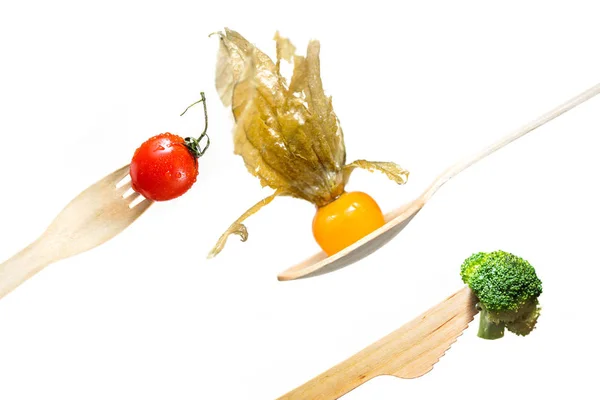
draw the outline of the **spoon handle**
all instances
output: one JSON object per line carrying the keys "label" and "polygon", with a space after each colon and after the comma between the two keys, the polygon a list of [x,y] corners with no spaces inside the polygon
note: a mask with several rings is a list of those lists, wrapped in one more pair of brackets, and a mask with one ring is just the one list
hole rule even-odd
{"label": "spoon handle", "polygon": [[5,262],[0,265],[0,300],[2,298],[28,279],[40,271],[49,264],[51,263],[51,259],[47,256],[47,252],[42,250],[40,244],[40,240],[37,240]]}
{"label": "spoon handle", "polygon": [[470,166],[510,143],[563,114],[590,99],[600,93],[600,84],[597,84],[569,100],[526,124],[520,128],[503,137],[499,140],[476,153],[458,162],[446,170],[439,176],[435,180],[422,195],[424,202],[428,201],[435,192],[448,181]]}

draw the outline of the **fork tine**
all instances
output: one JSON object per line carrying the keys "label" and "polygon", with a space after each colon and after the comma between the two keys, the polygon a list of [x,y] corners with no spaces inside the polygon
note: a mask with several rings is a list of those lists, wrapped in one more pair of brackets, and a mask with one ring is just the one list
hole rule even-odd
{"label": "fork tine", "polygon": [[128,190],[132,189],[132,187],[131,182],[127,182],[121,186],[116,188],[115,190],[117,195],[119,196],[123,196]]}
{"label": "fork tine", "polygon": [[134,191],[133,192],[131,196],[125,197],[125,200],[128,201],[129,208],[133,208],[144,199],[144,196]]}
{"label": "fork tine", "polygon": [[109,179],[113,181],[114,181],[115,186],[117,184],[126,177],[129,172],[130,165],[128,164],[118,169],[106,177],[105,179]]}
{"label": "fork tine", "polygon": [[133,202],[131,203],[130,208],[141,215],[144,211],[145,212],[153,203],[154,202],[140,195],[139,197],[143,199],[143,200],[138,203],[134,205],[133,206]]}

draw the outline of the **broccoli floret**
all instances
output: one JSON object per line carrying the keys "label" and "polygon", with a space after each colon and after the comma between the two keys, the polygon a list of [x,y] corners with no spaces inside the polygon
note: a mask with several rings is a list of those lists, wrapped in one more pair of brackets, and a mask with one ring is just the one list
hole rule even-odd
{"label": "broccoli floret", "polygon": [[524,336],[530,333],[534,328],[540,313],[538,298],[542,292],[542,284],[533,267],[525,260],[512,254],[502,251],[495,251],[490,253],[476,253],[465,260],[461,267],[461,277],[479,299],[478,306],[481,312],[478,336],[487,339],[497,339],[503,337],[505,328],[518,335]]}
{"label": "broccoli floret", "polygon": [[541,309],[539,305],[537,298],[536,300],[530,302],[531,304],[530,308],[525,307],[529,311],[521,313],[521,317],[511,322],[506,322],[506,328],[513,333],[522,336],[526,336],[534,329],[540,314]]}

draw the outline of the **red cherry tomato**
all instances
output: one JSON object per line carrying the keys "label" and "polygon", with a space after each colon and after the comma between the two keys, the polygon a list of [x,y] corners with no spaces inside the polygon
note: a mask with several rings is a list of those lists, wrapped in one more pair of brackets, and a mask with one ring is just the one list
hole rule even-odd
{"label": "red cherry tomato", "polygon": [[199,138],[188,137],[184,138],[167,132],[155,136],[147,140],[135,151],[130,166],[130,175],[133,189],[148,199],[156,201],[164,201],[176,198],[187,192],[196,181],[198,173],[198,159],[203,155],[210,145],[210,139],[207,134],[208,120],[205,93],[201,92],[201,99],[189,106],[181,115],[185,114],[191,107],[199,103],[203,104],[205,125],[204,129]]}
{"label": "red cherry tomato", "polygon": [[165,201],[179,197],[189,190],[196,181],[198,173],[198,162],[197,158],[186,145],[182,137],[169,133],[163,133],[149,139],[140,146],[134,153],[130,166],[130,173],[133,189],[148,199],[156,201]]}

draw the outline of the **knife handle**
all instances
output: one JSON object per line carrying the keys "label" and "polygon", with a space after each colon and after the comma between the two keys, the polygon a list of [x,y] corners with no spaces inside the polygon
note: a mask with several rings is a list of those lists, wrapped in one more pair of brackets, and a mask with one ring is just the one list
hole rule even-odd
{"label": "knife handle", "polygon": [[279,398],[278,400],[322,400],[337,399],[347,393],[376,376],[372,370],[369,373],[369,363],[376,361],[372,359],[373,352],[370,352],[371,357],[361,358],[356,355],[339,364]]}

